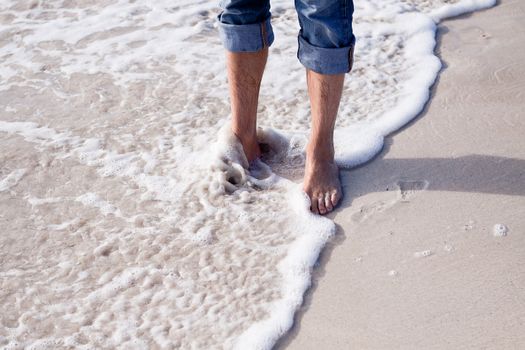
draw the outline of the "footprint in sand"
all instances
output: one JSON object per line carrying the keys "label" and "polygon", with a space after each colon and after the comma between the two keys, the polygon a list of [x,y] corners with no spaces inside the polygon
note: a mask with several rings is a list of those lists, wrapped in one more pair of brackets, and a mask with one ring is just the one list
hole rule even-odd
{"label": "footprint in sand", "polygon": [[355,212],[352,216],[352,220],[355,222],[361,222],[363,221],[372,215],[377,212],[381,212],[388,207],[387,203],[386,203],[382,201],[378,201],[373,203],[372,203],[361,207],[358,212]]}
{"label": "footprint in sand", "polygon": [[429,182],[425,180],[421,180],[419,181],[397,181],[397,185],[399,189],[400,197],[400,202],[409,202],[411,198],[412,198],[418,194],[418,192],[428,189]]}
{"label": "footprint in sand", "polygon": [[428,189],[429,182],[425,180],[415,181],[401,181],[401,180],[396,183],[396,186],[399,191],[399,197],[396,199],[388,201],[377,201],[360,207],[359,211],[353,213],[352,218],[353,222],[362,222],[375,213],[382,212],[396,204],[398,202],[409,202],[411,198],[417,195],[418,192]]}

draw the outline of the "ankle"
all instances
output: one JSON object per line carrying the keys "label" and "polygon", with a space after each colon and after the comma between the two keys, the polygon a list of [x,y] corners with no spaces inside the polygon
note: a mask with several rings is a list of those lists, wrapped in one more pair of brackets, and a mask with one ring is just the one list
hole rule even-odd
{"label": "ankle", "polygon": [[311,162],[311,161],[316,162],[334,162],[334,151],[333,144],[319,144],[309,143],[307,147],[306,152],[307,160]]}
{"label": "ankle", "polygon": [[238,130],[232,127],[232,131],[235,135],[243,144],[256,142],[257,138],[256,136],[256,132],[254,131]]}

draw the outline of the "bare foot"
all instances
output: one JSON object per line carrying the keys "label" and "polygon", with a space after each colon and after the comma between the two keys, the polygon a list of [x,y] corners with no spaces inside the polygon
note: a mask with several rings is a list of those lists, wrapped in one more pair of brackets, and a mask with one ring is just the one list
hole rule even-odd
{"label": "bare foot", "polygon": [[257,139],[256,135],[243,135],[233,132],[237,137],[241,143],[248,161],[250,163],[261,156],[261,150],[259,145]]}
{"label": "bare foot", "polygon": [[310,152],[307,156],[303,189],[309,197],[311,202],[311,211],[317,214],[325,214],[332,211],[336,206],[342,197],[342,191],[339,176],[339,170],[332,157],[325,157],[313,156]]}

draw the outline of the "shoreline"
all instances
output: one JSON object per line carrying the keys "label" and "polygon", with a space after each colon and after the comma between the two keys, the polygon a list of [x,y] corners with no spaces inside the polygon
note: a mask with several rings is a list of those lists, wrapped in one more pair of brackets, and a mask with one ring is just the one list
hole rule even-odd
{"label": "shoreline", "polygon": [[[277,349],[314,349],[318,348],[345,349],[353,345],[357,348],[478,348],[482,346],[506,348],[525,344],[525,336],[518,334],[519,326],[525,319],[525,300],[517,294],[525,288],[525,268],[518,258],[525,253],[524,242],[525,220],[519,217],[519,208],[525,207],[525,183],[522,170],[525,166],[525,143],[520,136],[520,88],[525,87],[525,76],[514,63],[525,57],[523,46],[525,31],[512,31],[514,21],[519,22],[518,14],[525,7],[516,1],[502,1],[492,8],[447,19],[438,25],[436,53],[443,65],[423,111],[405,126],[386,137],[383,150],[369,162],[341,174],[346,195],[341,208],[333,215],[338,229],[337,235],[323,250],[302,306],[295,316],[294,327],[275,345]],[[509,228],[507,237],[495,237],[492,231],[501,222]],[[486,287],[483,298],[470,303],[469,296],[479,294],[480,287]],[[499,113],[506,112],[505,125],[494,125]],[[483,318],[484,310],[490,310],[495,317],[488,321]],[[514,287],[500,289],[506,277]],[[442,301],[445,296],[454,299],[452,304]],[[503,98],[508,104],[494,107]],[[517,268],[509,271],[503,267],[509,264]],[[485,295],[492,289],[495,295]],[[441,321],[431,321],[432,315]]]}

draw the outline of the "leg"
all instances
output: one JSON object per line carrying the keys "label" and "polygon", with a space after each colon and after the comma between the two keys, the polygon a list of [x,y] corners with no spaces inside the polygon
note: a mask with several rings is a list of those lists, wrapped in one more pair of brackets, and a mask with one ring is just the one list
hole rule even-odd
{"label": "leg", "polygon": [[232,117],[231,128],[242,144],[248,161],[252,161],[260,156],[260,151],[256,136],[256,129],[257,107],[260,85],[268,54],[268,47],[273,43],[273,31],[270,23],[269,0],[223,0],[223,11],[219,16],[219,27],[223,43],[227,51],[227,65]]}
{"label": "leg", "polygon": [[312,128],[307,151],[304,185],[304,190],[308,195],[311,201],[311,210],[316,213],[324,214],[333,210],[340,199],[342,193],[339,178],[339,171],[334,159],[333,133],[344,81],[344,74],[330,75],[320,74],[308,69],[307,74],[308,91],[311,105],[312,121]]}
{"label": "leg", "polygon": [[353,4],[352,0],[295,0],[300,25],[298,59],[306,67],[307,73],[308,92],[310,99],[312,118],[312,128],[309,143],[307,147],[307,154],[304,183],[304,189],[311,201],[311,210],[315,213],[324,214],[333,210],[342,196],[338,169],[334,159],[333,135],[336,117],[342,93],[344,78],[344,74],[351,70],[353,58],[353,48],[355,39],[352,32],[352,24]]}
{"label": "leg", "polygon": [[227,52],[227,64],[232,116],[232,121],[231,128],[233,132],[239,139],[243,146],[248,162],[252,161],[260,156],[260,149],[257,142],[256,133],[257,106],[260,86],[268,54],[268,47],[256,52]]}

